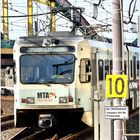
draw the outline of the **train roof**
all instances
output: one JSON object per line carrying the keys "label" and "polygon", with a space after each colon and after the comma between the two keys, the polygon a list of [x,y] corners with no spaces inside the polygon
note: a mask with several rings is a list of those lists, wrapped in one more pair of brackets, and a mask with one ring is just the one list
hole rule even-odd
{"label": "train roof", "polygon": [[[75,34],[71,32],[67,32],[64,31],[60,32],[52,32],[54,33],[50,32],[47,36],[42,36],[26,37],[20,37],[18,42],[22,44],[22,43],[25,44],[33,44],[38,46],[42,46],[44,40],[51,39],[56,39],[60,41],[61,42],[63,42],[65,40],[76,40],[74,41],[88,40],[89,43],[91,47],[100,48],[107,48],[111,49],[112,47],[112,39],[104,38],[105,37],[100,37],[96,39],[87,39],[82,35],[75,35]],[[135,40],[134,43],[129,43],[125,42],[124,44],[127,45],[130,51],[134,51],[139,52],[140,50],[140,48],[138,47],[136,47],[136,41],[138,40]]]}
{"label": "train roof", "polygon": [[100,48],[106,48],[111,49],[112,47],[112,43],[105,42],[101,41],[93,40],[89,40],[89,43],[91,47]]}
{"label": "train roof", "polygon": [[[106,48],[111,49],[112,47],[112,43],[99,41],[95,40],[89,40],[89,43],[91,47],[99,48],[103,49],[101,48]],[[129,50],[129,51],[134,52],[140,52],[140,48],[131,46],[126,45],[128,46],[125,45],[127,44],[124,44],[124,48],[125,50],[127,46]]]}

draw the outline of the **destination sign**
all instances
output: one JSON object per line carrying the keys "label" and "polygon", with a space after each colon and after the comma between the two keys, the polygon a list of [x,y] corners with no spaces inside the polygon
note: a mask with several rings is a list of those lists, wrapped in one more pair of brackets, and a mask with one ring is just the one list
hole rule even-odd
{"label": "destination sign", "polygon": [[23,53],[40,53],[55,52],[74,52],[75,50],[76,49],[72,46],[56,46],[58,47],[54,46],[51,46],[47,47],[24,47],[20,48],[20,52]]}

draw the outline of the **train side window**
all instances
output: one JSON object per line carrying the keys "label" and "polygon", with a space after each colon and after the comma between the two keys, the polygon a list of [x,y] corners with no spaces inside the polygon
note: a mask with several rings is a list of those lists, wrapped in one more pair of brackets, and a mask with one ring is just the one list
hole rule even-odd
{"label": "train side window", "polygon": [[132,60],[130,62],[130,76],[132,79],[133,75],[133,71]]}
{"label": "train side window", "polygon": [[110,74],[109,73],[109,60],[107,59],[105,59],[105,78],[106,80],[106,75]]}
{"label": "train side window", "polygon": [[111,59],[110,62],[110,74],[112,74],[113,64]]}
{"label": "train side window", "polygon": [[133,78],[136,79],[136,56],[133,56]]}
{"label": "train side window", "polygon": [[139,72],[140,68],[139,70],[140,61],[137,60],[137,75],[139,78],[139,74],[140,70]]}
{"label": "train side window", "polygon": [[124,74],[127,74],[127,62],[128,61],[124,60]]}
{"label": "train side window", "polygon": [[103,60],[99,59],[98,62],[98,67],[99,77],[99,81],[103,80],[104,75],[103,77],[104,74],[103,73],[104,68],[104,64]]}
{"label": "train side window", "polygon": [[82,83],[87,83],[91,81],[91,67],[90,60],[87,58],[83,58],[85,59],[81,59],[80,64],[80,76],[79,76],[81,84]]}

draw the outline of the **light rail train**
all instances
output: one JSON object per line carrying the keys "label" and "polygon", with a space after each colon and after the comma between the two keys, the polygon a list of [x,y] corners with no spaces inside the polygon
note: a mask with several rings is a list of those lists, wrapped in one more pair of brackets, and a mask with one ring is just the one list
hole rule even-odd
{"label": "light rail train", "polygon": [[[83,36],[75,35],[69,32],[57,32],[55,33],[51,33],[44,37],[22,37],[18,40],[15,43],[13,51],[15,63],[15,72],[14,99],[15,103],[14,104],[15,126],[39,126],[43,128],[53,127],[57,127],[69,125],[74,125],[78,124],[82,120],[86,124],[92,127],[96,120],[95,114],[95,110],[102,112],[101,107],[111,105],[113,99],[106,99],[105,94],[105,80],[107,74],[112,74],[112,44],[106,42],[88,39],[85,39]],[[139,48],[135,47],[128,47],[128,51],[124,45],[123,73],[128,75],[129,79],[139,79]],[[126,99],[126,103],[133,108],[133,94]]]}

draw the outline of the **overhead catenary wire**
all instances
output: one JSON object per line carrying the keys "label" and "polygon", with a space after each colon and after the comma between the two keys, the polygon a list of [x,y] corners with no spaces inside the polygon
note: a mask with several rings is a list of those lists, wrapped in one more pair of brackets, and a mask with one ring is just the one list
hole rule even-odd
{"label": "overhead catenary wire", "polygon": [[[106,9],[103,5],[103,2],[106,1],[104,2],[108,1],[106,0],[102,0],[98,2],[99,3],[95,5],[98,5],[99,8],[103,9],[103,10],[111,15],[112,15],[112,13]],[[125,22],[124,20],[125,25],[126,24],[132,23],[130,24],[137,24],[131,20],[133,19],[132,18],[133,16],[135,11],[133,10],[133,14],[132,14],[131,18],[129,17],[131,16],[128,17],[124,16],[125,18],[131,19],[130,23],[129,21],[129,23]],[[133,1],[135,0],[132,0],[129,5],[129,12],[128,10],[129,14],[130,15],[131,5],[132,7],[132,1]],[[93,4],[93,3],[87,0],[82,2],[87,2],[91,4]],[[103,20],[97,20],[97,17],[96,20],[100,22],[105,21]],[[90,16],[86,14],[88,17],[92,18],[94,18]],[[134,8],[135,10],[136,3],[134,6]],[[102,13],[104,12],[99,12]],[[135,2],[136,2],[137,1],[135,1]],[[102,3],[101,4],[101,2],[102,2]],[[121,10],[121,9],[120,8],[120,10]],[[122,12],[123,12],[123,11],[122,10]],[[106,19],[107,21],[107,18]],[[109,19],[110,19],[110,18],[109,17]]]}
{"label": "overhead catenary wire", "polygon": [[[28,15],[24,13],[12,8],[8,8],[8,9],[18,13],[20,13],[27,16]],[[25,18],[24,19],[20,19],[12,22],[16,22],[21,20],[25,20]],[[37,20],[41,21],[45,21],[46,20],[40,19]],[[45,16],[45,13],[44,14]],[[1,17],[2,17],[2,16],[1,15]],[[35,15],[35,17],[36,17],[36,16]]]}
{"label": "overhead catenary wire", "polygon": [[95,5],[98,6],[101,4],[102,0],[98,0],[100,1]]}
{"label": "overhead catenary wire", "polygon": [[[41,10],[43,14],[44,13],[45,15],[45,13],[41,8],[36,1],[34,1],[37,7],[38,8],[39,8],[40,12]],[[47,16],[46,18],[50,20],[52,20]]]}
{"label": "overhead catenary wire", "polygon": [[[24,15],[11,16],[7,16],[9,18],[19,18],[32,16],[36,16],[47,15],[51,13],[51,12],[44,13],[38,14],[26,15],[25,13],[21,12],[20,12],[17,10],[12,8],[8,8],[10,10],[15,11],[13,12],[17,12]],[[7,23],[6,24],[15,26],[23,28],[26,28],[27,30],[27,27],[20,26],[12,23],[13,24]],[[64,13],[63,16],[62,16],[58,16],[60,17],[55,20],[55,21],[59,20],[61,18],[65,18],[67,21],[68,19],[67,20],[68,16],[67,18],[63,17],[64,16],[65,16],[66,13],[67,15],[67,11],[65,14]],[[44,25],[46,26],[42,28],[39,32],[44,31],[45,31],[46,28],[50,26],[50,24],[48,25]],[[1,18],[6,17],[6,16],[1,16]],[[62,27],[66,27],[68,26],[64,26]],[[42,23],[41,20],[39,21]],[[4,7],[6,8],[8,7]],[[60,26],[59,24],[58,26]],[[42,24],[42,25],[43,25],[44,24]]]}
{"label": "overhead catenary wire", "polygon": [[[38,7],[42,13],[37,14],[27,15],[26,14],[15,9],[13,7],[10,9],[8,10],[12,10],[19,13],[24,14],[22,15],[18,15],[8,16],[8,18],[14,18],[12,19],[16,18],[20,18],[21,16],[21,18],[26,17],[24,18],[31,16],[33,16],[35,18],[38,16],[40,16],[40,17],[41,18],[41,16],[42,16],[47,15],[48,18],[48,13],[49,14],[52,12],[43,12],[42,8],[39,4],[39,7]],[[129,7],[128,16],[130,17],[125,17],[128,21],[131,17],[131,22],[129,22],[135,24],[132,20],[132,19],[134,15],[136,5],[136,1],[138,0],[131,0],[130,5],[129,3]],[[101,8],[107,12],[111,15],[111,12],[108,11],[103,4],[104,2],[108,2],[108,0],[98,0],[97,6],[98,4],[99,6],[97,7]],[[104,19],[100,20],[96,19],[97,22],[98,20],[98,22],[106,24],[107,23],[102,21],[107,20],[108,20],[107,17],[106,19],[102,20]],[[60,16],[61,17],[55,20],[56,21],[60,19],[63,18],[69,21],[66,17],[62,16]],[[49,24],[45,24],[45,22],[45,20],[44,23],[40,22],[42,24],[43,23],[44,24],[42,26],[46,25],[45,27],[43,28],[47,28],[50,24],[48,25]],[[85,15],[89,17],[92,18],[89,14],[88,14]],[[133,12],[131,12],[132,10],[131,11],[132,7],[133,6]],[[6,16],[1,16],[1,18],[5,17]],[[63,27],[61,26],[63,25],[58,25],[56,26],[60,26]],[[67,26],[63,26],[64,27],[69,27]],[[83,2],[87,2],[85,1],[83,0]],[[40,19],[38,20],[40,21],[42,20]],[[17,21],[13,21],[13,23],[15,22]],[[79,2],[78,0],[77,4]],[[134,7],[133,4],[133,2],[134,3]],[[102,11],[101,15],[103,13]],[[41,30],[43,31],[42,28]],[[63,0],[62,2],[64,2]],[[15,4],[17,4],[16,2]],[[58,16],[60,15],[56,15]],[[63,6],[63,3],[62,4]]]}
{"label": "overhead catenary wire", "polygon": [[[7,17],[11,18],[18,17],[22,17],[35,16],[39,16],[43,15],[50,14],[50,12],[46,13],[37,14],[29,15],[24,15],[10,16]],[[100,0],[98,4],[97,5],[101,4],[99,8],[101,8],[107,12],[112,15],[112,13],[105,9],[103,5],[101,3],[102,0]],[[10,10],[12,10],[19,13],[24,14],[26,13],[23,13],[15,9],[11,8]],[[132,0],[129,7],[129,17],[130,15],[130,11],[132,3],[134,0]],[[138,0],[135,0],[135,3],[134,8],[136,5],[136,1]],[[1,16],[1,18],[5,17],[7,16]],[[133,15],[133,13],[131,17],[132,19]],[[7,8],[6,6],[5,8]],[[41,9],[41,8],[40,7],[40,9]],[[134,9],[133,10],[134,12]]]}
{"label": "overhead catenary wire", "polygon": [[4,23],[8,25],[13,25],[14,26],[23,28],[27,29],[27,27],[25,27],[18,25],[11,23],[13,24],[10,24],[6,22]]}
{"label": "overhead catenary wire", "polygon": [[128,24],[132,22],[132,18],[133,18],[136,6],[137,0],[136,0],[135,1],[134,5],[133,10],[131,15],[131,10],[132,2],[133,4],[134,0],[131,0],[129,7],[128,15],[129,17],[129,21],[122,21],[126,24]]}
{"label": "overhead catenary wire", "polygon": [[11,16],[1,16],[1,18],[7,17],[10,18],[17,18],[20,17],[18,18],[23,17],[28,17],[33,16],[31,17],[35,16],[39,16],[49,14],[51,14],[51,12],[47,12],[47,13],[36,14],[28,15],[23,15]]}

